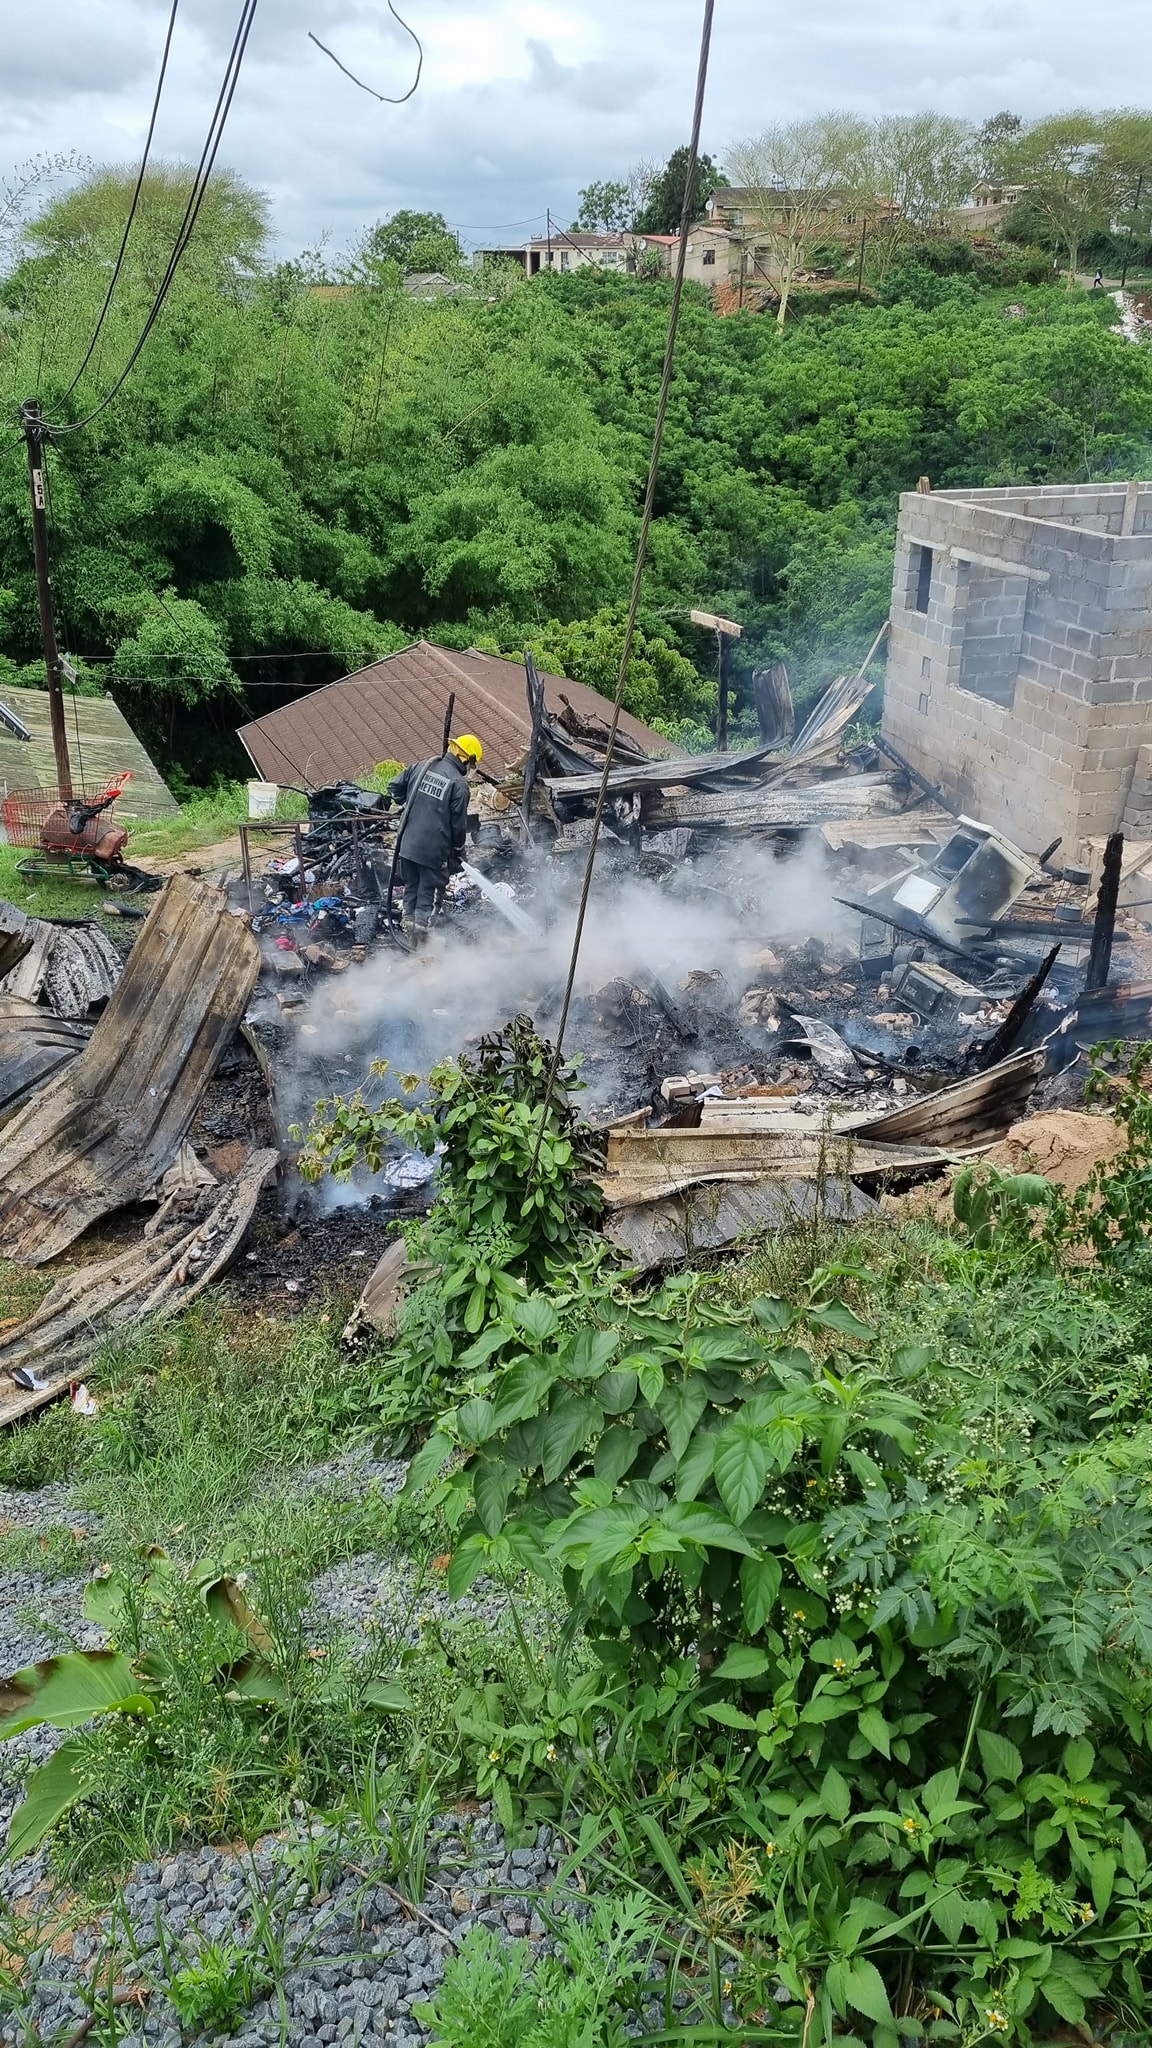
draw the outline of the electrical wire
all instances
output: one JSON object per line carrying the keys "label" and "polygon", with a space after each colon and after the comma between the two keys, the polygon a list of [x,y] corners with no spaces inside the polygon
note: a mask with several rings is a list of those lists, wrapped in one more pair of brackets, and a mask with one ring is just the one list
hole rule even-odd
{"label": "electrical wire", "polygon": [[423,47],[416,33],[397,11],[391,0],[386,0],[389,12],[397,22],[411,37],[416,46],[418,54],[417,69],[412,85],[406,93],[398,97],[385,96],[366,84],[348,69],[336,55],[309,30],[308,37],[336,65],[339,70],[361,89],[383,104],[403,105],[415,94],[420,82],[424,57]]}
{"label": "electrical wire", "polygon": [[121,373],[111,389],[93,410],[77,422],[43,422],[41,435],[55,437],[83,430],[114,400],[131,373],[162,310],[178,268],[193,233],[213,169],[236,90],[258,0],[244,0],[217,101],[172,254],[139,337]]}
{"label": "electrical wire", "polygon": [[691,137],[688,150],[676,268],[642,517],[611,720],[589,843],[561,1011],[555,1036],[528,1179],[530,1188],[534,1182],[546,1124],[559,1070],[590,895],[597,848],[605,810],[623,699],[628,679],[654,511],[684,285],[687,244],[691,225],[715,0],[704,0],[704,6]]}
{"label": "electrical wire", "polygon": [[135,186],[117,257],[95,328],[83,358],[71,382],[62,396],[62,402],[68,398],[79,382],[91,359],[110,308],[124,261],[140,197],[155,130],[178,9],[179,0],[172,0],[171,8],[152,108]]}
{"label": "electrical wire", "polygon": [[446,223],[455,232],[479,233],[495,232],[500,229],[527,225],[531,225],[537,221],[544,220],[549,216],[538,214],[521,220],[501,223],[472,224]]}

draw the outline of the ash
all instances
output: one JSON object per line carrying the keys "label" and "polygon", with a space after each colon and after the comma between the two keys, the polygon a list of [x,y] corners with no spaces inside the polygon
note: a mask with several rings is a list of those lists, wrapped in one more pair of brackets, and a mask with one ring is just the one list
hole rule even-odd
{"label": "ash", "polygon": [[[581,1072],[581,1112],[595,1124],[648,1108],[657,1119],[698,1120],[702,1095],[762,1089],[794,1096],[814,1113],[842,1102],[879,1112],[963,1069],[969,1049],[993,1031],[1029,967],[1026,957],[981,962],[987,996],[976,1015],[929,1023],[887,998],[893,953],[874,950],[861,915],[836,899],[860,875],[813,836],[734,840],[696,835],[701,845],[669,854],[667,836],[634,847],[610,840],[598,850],[564,1045]],[[446,907],[425,951],[411,955],[382,939],[370,955],[336,976],[315,976],[291,999],[265,988],[254,1015],[275,1064],[280,1138],[286,1152],[322,1097],[390,1089],[369,1076],[373,1060],[421,1077],[518,1013],[528,1015],[546,1039],[558,1031],[587,847],[569,836],[547,852],[497,837],[470,856],[512,891],[537,928],[531,939],[512,929],[476,890],[462,889]],[[424,1207],[432,1189],[419,1185],[420,1161],[415,1185],[397,1188],[393,1174],[289,1194],[295,1220],[370,1202],[387,1212]]]}

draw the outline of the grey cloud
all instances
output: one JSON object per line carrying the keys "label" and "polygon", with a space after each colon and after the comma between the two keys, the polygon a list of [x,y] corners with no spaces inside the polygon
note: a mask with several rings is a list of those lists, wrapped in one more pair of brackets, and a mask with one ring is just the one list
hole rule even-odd
{"label": "grey cloud", "polygon": [[[550,0],[547,35],[528,41],[509,0],[396,0],[431,46],[420,91],[405,108],[383,107],[356,90],[306,39],[311,28],[377,91],[404,90],[412,47],[377,0],[263,0],[221,158],[270,191],[283,249],[309,245],[327,228],[341,247],[366,223],[400,206],[435,207],[479,241],[527,235],[549,207],[561,222],[572,218],[578,189],[593,178],[617,176],[641,156],[663,156],[686,138],[694,79],[701,0]],[[1103,105],[1152,97],[1123,53],[1143,50],[1144,0],[1006,0],[1001,8],[986,0],[888,0],[882,9],[850,0],[824,0],[820,8],[769,9],[762,0],[727,0],[717,14],[704,143],[714,155],[773,116],[843,105],[867,113],[931,105],[978,120],[1006,105],[1028,116],[1076,102]],[[121,162],[140,146],[166,8],[161,0],[41,0],[8,30],[0,92],[1,168],[36,149],[73,148]],[[184,0],[158,145],[167,156],[198,154],[240,0]],[[450,85],[437,65],[438,40],[452,25],[475,36],[480,26],[488,74],[478,84]]]}
{"label": "grey cloud", "polygon": [[525,46],[533,64],[528,87],[585,109],[609,114],[635,108],[642,96],[651,90],[657,80],[652,66],[627,67],[595,62],[574,66],[560,64],[548,42],[530,38]]}

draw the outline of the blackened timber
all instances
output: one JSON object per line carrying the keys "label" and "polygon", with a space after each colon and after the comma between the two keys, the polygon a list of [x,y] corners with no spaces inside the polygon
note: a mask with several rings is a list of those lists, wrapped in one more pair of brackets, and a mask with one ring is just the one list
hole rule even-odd
{"label": "blackened timber", "polygon": [[1017,1042],[1038,996],[1052,969],[1062,947],[1057,943],[1051,949],[1035,972],[1020,991],[998,1029],[979,1056],[977,1064],[980,1069],[985,1070],[995,1065],[1009,1054]]}
{"label": "blackened timber", "polygon": [[893,744],[877,733],[872,739],[872,744],[883,754],[893,762],[917,789],[957,819],[962,815],[960,808],[936,785],[931,782],[912,766]]}
{"label": "blackened timber", "polygon": [[1107,983],[1110,968],[1122,864],[1124,838],[1122,833],[1116,832],[1109,836],[1105,849],[1090,953],[1085,983],[1086,992],[1103,988]]}
{"label": "blackened timber", "polygon": [[[607,786],[609,796],[654,790],[688,787],[711,778],[718,778],[729,784],[750,780],[762,780],[777,749],[763,747],[747,753],[736,755],[709,754],[623,764],[610,770]],[[564,804],[581,800],[595,801],[601,788],[598,774],[545,780],[552,801]]]}

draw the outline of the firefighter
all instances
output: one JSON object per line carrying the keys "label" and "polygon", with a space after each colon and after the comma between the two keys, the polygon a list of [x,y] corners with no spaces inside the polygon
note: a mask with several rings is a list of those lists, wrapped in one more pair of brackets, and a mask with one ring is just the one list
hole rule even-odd
{"label": "firefighter", "polygon": [[405,890],[404,926],[417,949],[424,943],[435,906],[452,873],[458,871],[466,839],[468,808],[468,774],[482,759],[482,745],[474,735],[464,734],[452,739],[444,756],[408,767],[389,787],[389,799],[404,806],[396,843],[396,853]]}

